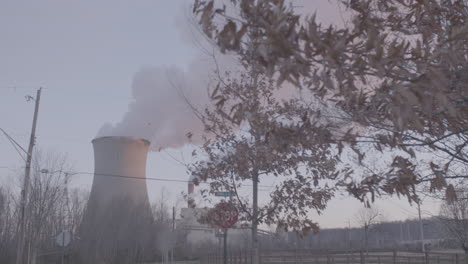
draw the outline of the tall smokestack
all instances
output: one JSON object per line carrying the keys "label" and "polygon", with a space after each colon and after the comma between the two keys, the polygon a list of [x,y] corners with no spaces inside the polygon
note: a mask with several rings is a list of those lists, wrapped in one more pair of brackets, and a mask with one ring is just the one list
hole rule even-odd
{"label": "tall smokestack", "polygon": [[188,208],[195,208],[194,191],[194,184],[192,180],[190,179],[188,183],[188,197],[187,202],[188,200]]}

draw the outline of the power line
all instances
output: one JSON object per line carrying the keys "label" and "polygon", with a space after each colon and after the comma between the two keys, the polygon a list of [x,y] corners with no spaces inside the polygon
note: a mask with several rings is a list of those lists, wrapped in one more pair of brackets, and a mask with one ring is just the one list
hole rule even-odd
{"label": "power line", "polygon": [[4,130],[1,127],[0,129],[9,140],[16,145],[25,153],[27,153],[27,151],[17,142]]}
{"label": "power line", "polygon": [[17,142],[4,130],[1,127],[0,129],[10,142],[13,146],[17,152],[23,160],[23,161],[27,161],[26,160],[23,156],[20,151],[21,150],[25,153],[27,154],[26,150]]}
{"label": "power line", "polygon": [[[189,183],[191,182],[187,180],[168,179],[166,178],[146,177],[144,178],[140,177],[137,177],[133,176],[116,174],[98,173],[82,171],[69,171],[65,172],[62,172],[71,175],[90,175],[108,177],[120,178],[124,178],[140,180],[158,181],[167,182]],[[5,169],[13,169],[13,168],[5,166],[0,166],[0,168]],[[266,188],[270,188],[273,186],[259,185],[259,187]],[[200,182],[200,184],[210,184],[207,182]],[[251,187],[251,185],[241,185],[247,187]]]}
{"label": "power line", "polygon": [[405,212],[413,217],[414,217],[418,214],[415,212],[410,211],[399,204],[389,199],[390,200],[386,200],[388,201],[392,204],[398,207],[402,210],[405,211]]}
{"label": "power line", "polygon": [[[36,138],[39,138],[43,140],[52,141],[60,141],[81,144],[85,142],[88,143],[92,141],[90,140],[84,139],[80,137],[65,137],[61,135],[52,135],[36,134]],[[9,135],[12,135],[25,138],[29,136],[27,133],[12,132],[10,131]]]}
{"label": "power line", "polygon": [[[164,182],[172,182],[183,183],[187,184],[191,181],[185,180],[170,179],[164,178],[146,177],[144,178],[132,176],[115,174],[110,174],[98,173],[79,171],[72,171],[64,172],[66,171],[62,172],[71,176],[76,175],[90,175],[106,177],[123,178],[124,178],[139,180],[159,181]],[[266,188],[271,188],[269,189],[261,189],[258,191],[266,192],[270,191],[272,186],[259,185],[259,187]],[[0,169],[8,169],[12,170],[14,168],[0,166]],[[252,187],[252,185],[241,185],[241,187]],[[209,184],[211,183],[205,182],[201,182],[198,184]]]}
{"label": "power line", "polygon": [[[36,90],[37,88],[37,86],[24,86],[20,85],[22,86],[9,85],[11,86],[7,85],[0,85],[0,89],[4,89],[17,90]],[[50,89],[48,88],[42,88],[45,89]]]}
{"label": "power line", "polygon": [[[79,174],[86,175],[91,175],[109,177],[122,178],[126,178],[140,180],[160,181],[167,182],[189,183],[191,182],[187,180],[168,179],[164,178],[146,177],[144,178],[132,176],[115,174],[95,173],[91,172],[77,171],[71,171],[69,172],[65,172],[71,175],[75,175]],[[200,182],[200,184],[210,184],[207,182]],[[266,188],[270,187],[272,186],[258,186]],[[247,187],[252,186],[250,185],[241,185]]]}
{"label": "power line", "polygon": [[76,171],[78,172],[67,172],[72,175],[77,174],[91,175],[108,177],[123,178],[135,179],[140,180],[162,181],[168,182],[172,182],[189,183],[189,181],[185,180],[181,180],[162,178],[146,177],[144,178],[132,176],[115,174],[94,173],[91,172]]}

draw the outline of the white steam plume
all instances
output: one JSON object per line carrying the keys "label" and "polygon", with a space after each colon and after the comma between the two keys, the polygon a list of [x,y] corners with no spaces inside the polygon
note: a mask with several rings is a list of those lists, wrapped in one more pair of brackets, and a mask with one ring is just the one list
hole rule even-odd
{"label": "white steam plume", "polygon": [[206,39],[198,27],[196,20],[191,13],[192,8],[189,4],[182,8],[182,13],[177,15],[176,24],[185,43],[192,43],[198,52],[197,58],[188,66],[186,71],[174,66],[170,67],[144,67],[134,74],[132,85],[132,100],[129,104],[128,110],[120,122],[115,124],[105,123],[99,131],[97,137],[108,136],[127,136],[148,139],[151,143],[151,150],[155,151],[170,147],[176,148],[188,143],[187,133],[192,133],[192,143],[200,143],[203,130],[203,124],[194,112],[195,109],[201,112],[205,110],[209,103],[208,90],[210,84],[215,84],[218,77],[215,73],[215,69],[222,74],[227,71],[234,72],[238,66],[235,59],[231,56],[222,54],[214,48],[213,44]]}
{"label": "white steam plume", "polygon": [[[120,122],[113,125],[109,123],[104,124],[99,131],[97,137],[108,136],[127,136],[148,139],[151,143],[151,149],[156,150],[169,147],[180,147],[188,142],[187,133],[192,133],[194,142],[200,139],[204,127],[194,112],[193,107],[203,112],[209,102],[208,95],[208,88],[210,81],[214,80],[213,75],[216,68],[213,58],[200,58],[192,63],[186,71],[176,67],[145,67],[141,69],[134,75],[132,85],[132,100],[129,105],[129,109]],[[194,41],[198,49],[211,51],[213,47],[196,28],[196,19],[183,20],[190,17],[179,18],[178,27],[187,42]],[[306,13],[318,9],[323,10],[332,17],[332,21],[339,20],[340,16],[335,9],[335,14],[331,14],[329,6],[312,6],[305,0],[291,0],[303,8],[299,11]],[[222,56],[217,52],[216,56],[218,69],[222,75],[227,69],[235,73],[236,64],[232,57]],[[277,96],[281,98],[293,96],[291,86],[277,92]]]}
{"label": "white steam plume", "polygon": [[120,122],[114,125],[108,123],[103,126],[98,133],[98,137],[107,136],[128,136],[146,139],[150,141],[152,150],[170,147],[180,147],[188,142],[187,133],[192,133],[194,141],[200,138],[203,128],[202,123],[197,117],[192,107],[202,111],[208,102],[207,90],[213,69],[212,63],[198,61],[191,64],[187,73],[177,67],[143,67],[134,75],[132,85],[132,100],[129,105],[129,109]]}

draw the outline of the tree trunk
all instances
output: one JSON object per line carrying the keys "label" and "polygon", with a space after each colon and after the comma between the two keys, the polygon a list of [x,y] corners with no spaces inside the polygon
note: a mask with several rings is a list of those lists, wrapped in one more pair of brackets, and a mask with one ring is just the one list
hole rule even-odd
{"label": "tree trunk", "polygon": [[252,264],[259,264],[259,253],[258,238],[257,234],[258,216],[258,175],[255,171],[252,178],[253,182],[253,202],[252,223]]}

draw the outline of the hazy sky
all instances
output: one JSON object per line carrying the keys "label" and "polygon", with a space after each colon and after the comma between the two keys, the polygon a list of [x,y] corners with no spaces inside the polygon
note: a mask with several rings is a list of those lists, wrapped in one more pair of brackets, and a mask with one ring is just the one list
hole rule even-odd
{"label": "hazy sky", "polygon": [[[105,122],[118,122],[126,112],[131,98],[131,83],[133,74],[143,66],[155,66],[172,65],[185,69],[198,55],[199,51],[181,28],[186,21],[188,1],[158,0],[118,1],[114,0],[98,1],[77,1],[45,0],[28,2],[0,0],[0,127],[7,130],[25,149],[28,143],[34,104],[25,100],[25,95],[34,95],[37,87],[43,87],[37,132],[37,146],[44,150],[65,153],[73,165],[74,171],[93,172],[93,155],[91,141]],[[176,160],[182,160],[189,147],[149,153],[147,176],[152,177],[188,180],[185,168]],[[327,211],[317,218],[322,227],[334,227],[347,225],[350,219],[352,226],[354,213],[361,205],[352,198],[337,198],[330,205]],[[21,159],[4,136],[0,134],[0,180],[4,184],[17,185],[17,178],[23,164]],[[338,23],[342,20],[339,10],[327,0],[295,1],[297,8],[306,12],[317,8],[319,20]],[[396,198],[378,202],[389,220],[412,218],[417,217],[417,209]],[[187,190],[184,183],[148,182],[150,197],[154,200],[160,196],[162,187],[170,193],[169,203],[174,203],[181,192]],[[89,188],[93,176],[76,174],[72,182],[74,186]],[[431,201],[423,205],[425,215],[438,211],[438,205]]]}

